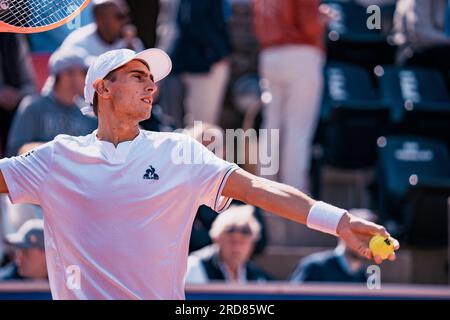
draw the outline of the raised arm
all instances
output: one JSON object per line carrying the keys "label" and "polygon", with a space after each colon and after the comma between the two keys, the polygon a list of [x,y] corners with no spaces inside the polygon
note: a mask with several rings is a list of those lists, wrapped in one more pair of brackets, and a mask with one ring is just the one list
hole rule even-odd
{"label": "raised arm", "polygon": [[[231,174],[226,183],[222,192],[222,195],[236,199],[261,208],[276,215],[304,224],[309,221],[308,226],[318,230],[324,231],[314,227],[319,223],[314,222],[319,218],[325,217],[324,221],[327,223],[337,217],[336,229],[330,232],[341,238],[346,242],[348,246],[369,259],[375,259],[376,263],[381,263],[381,257],[373,257],[368,245],[370,238],[375,235],[389,236],[385,228],[373,223],[353,216],[347,212],[339,214],[341,210],[334,207],[322,207],[322,203],[316,201],[294,187],[271,181],[251,174],[239,168]],[[315,207],[314,218],[308,219],[308,216]],[[395,253],[388,258],[395,261]],[[398,250],[399,246],[397,240],[394,247]]]}

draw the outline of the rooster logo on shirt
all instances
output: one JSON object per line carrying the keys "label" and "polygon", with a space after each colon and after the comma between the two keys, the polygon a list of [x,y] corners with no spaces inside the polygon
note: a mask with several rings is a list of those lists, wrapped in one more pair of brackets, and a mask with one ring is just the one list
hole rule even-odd
{"label": "rooster logo on shirt", "polygon": [[147,168],[145,175],[144,173],[143,179],[154,180],[159,180],[159,177],[157,173],[156,175],[156,171],[154,167],[150,165],[149,168],[148,170]]}

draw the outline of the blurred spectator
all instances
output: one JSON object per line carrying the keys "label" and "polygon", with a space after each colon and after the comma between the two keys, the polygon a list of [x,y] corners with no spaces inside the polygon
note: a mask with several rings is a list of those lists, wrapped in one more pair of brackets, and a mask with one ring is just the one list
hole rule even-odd
{"label": "blurred spectator", "polygon": [[0,158],[5,151],[8,133],[12,119],[16,109],[23,97],[33,93],[35,89],[33,69],[27,44],[25,38],[21,35],[6,33],[0,33]]}
{"label": "blurred spectator", "polygon": [[[366,268],[368,263],[367,259],[360,256],[346,246],[344,242],[340,240],[337,247],[334,250],[316,253],[304,258],[300,263],[292,275],[290,280],[294,283],[311,282],[336,282],[359,283],[365,283],[367,279]],[[352,209],[351,214],[357,217],[365,219],[374,222],[376,221],[376,216],[368,210],[364,209]]]}
{"label": "blurred spectator", "polygon": [[260,75],[264,80],[265,86],[270,94],[265,94],[263,101],[267,104],[263,109],[263,127],[270,130],[275,129],[280,130],[280,145],[263,137],[260,142],[265,149],[269,145],[280,153],[280,169],[278,175],[268,177],[293,186],[302,190],[308,192],[307,176],[310,156],[312,138],[319,112],[319,105],[323,82],[322,70],[325,56],[323,40],[325,23],[327,19],[327,13],[334,13],[330,10],[319,10],[319,0],[254,0],[254,28],[261,47],[260,58]]}
{"label": "blurred spectator", "polygon": [[[160,89],[158,93],[158,100],[164,110],[165,113],[169,115],[177,128],[184,128],[184,106],[183,101],[185,94],[184,86],[179,75],[173,72],[159,83]],[[160,9],[157,21],[157,26],[156,30],[157,38],[157,42],[156,46],[173,56],[174,47],[179,36],[179,27],[177,20],[180,0],[160,0]]]}
{"label": "blurred spectator", "polygon": [[143,42],[145,48],[150,48],[155,47],[156,39],[156,26],[161,4],[160,3],[161,0],[126,0],[127,3],[130,10],[129,11],[130,19],[137,28],[137,35]]}
{"label": "blurred spectator", "polygon": [[447,0],[398,0],[394,20],[394,41],[399,46],[398,57],[398,62],[413,65],[418,65],[444,68],[449,70],[450,66],[450,62],[448,58],[450,54],[450,2]]}
{"label": "blurred spectator", "polygon": [[185,125],[192,125],[194,121],[202,121],[214,124],[218,124],[220,120],[223,102],[230,71],[230,66],[228,58],[231,52],[231,42],[227,25],[227,20],[230,14],[230,5],[227,0],[180,0],[178,16],[178,27],[179,33],[176,39],[173,52],[170,52],[173,63],[173,71],[180,75],[186,90],[184,102],[185,108]]}
{"label": "blurred spectator", "polygon": [[80,48],[64,49],[55,52],[51,57],[49,61],[49,72],[51,75],[49,81],[49,94],[38,97],[28,104],[24,103],[20,106],[14,118],[9,137],[7,152],[8,156],[14,156],[18,154],[20,148],[29,149],[34,147],[38,144],[47,142],[53,139],[59,134],[66,134],[78,136],[87,134],[93,131],[97,126],[97,119],[83,115],[80,110],[77,99],[83,96],[84,83],[86,72],[88,68],[87,53]]}
{"label": "blurred spectator", "polygon": [[0,269],[0,280],[27,279],[31,279],[35,280],[48,278],[44,245],[44,225],[43,220],[39,219],[28,220],[16,233],[7,235],[5,239],[6,244],[12,246],[15,251],[15,257],[13,262]]}
{"label": "blurred spectator", "polygon": [[213,244],[193,253],[189,256],[186,283],[192,283],[201,284],[216,280],[222,280],[233,282],[245,283],[248,281],[265,281],[271,279],[268,275],[249,260],[252,254],[254,246],[260,235],[261,226],[253,215],[254,208],[249,205],[244,205],[240,206],[231,206],[229,209],[217,216],[209,233],[215,244]]}
{"label": "blurred spectator", "polygon": [[127,23],[129,18],[128,16],[129,10],[125,1],[121,0],[93,0],[93,8],[94,22],[72,32],[64,41],[61,46],[62,48],[73,47],[80,47],[88,51],[88,55],[97,56],[107,51],[122,48],[128,48],[137,51],[142,51],[144,48],[142,41],[136,37],[136,27]]}

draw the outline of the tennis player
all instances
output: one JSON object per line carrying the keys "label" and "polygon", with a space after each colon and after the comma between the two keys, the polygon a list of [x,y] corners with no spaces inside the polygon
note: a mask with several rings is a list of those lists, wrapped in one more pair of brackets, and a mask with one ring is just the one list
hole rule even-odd
{"label": "tennis player", "polygon": [[[190,232],[197,208],[205,203],[219,213],[227,208],[232,198],[239,200],[320,231],[338,236],[361,255],[380,263],[382,259],[373,256],[368,248],[368,240],[375,234],[389,236],[383,227],[351,216],[347,211],[312,199],[295,188],[252,175],[233,164],[220,159],[189,136],[179,133],[163,133],[140,130],[138,122],[150,118],[153,98],[157,89],[155,83],[168,75],[171,69],[171,62],[167,54],[158,49],[149,49],[139,53],[127,49],[108,51],[99,57],[87,72],[84,98],[98,117],[98,129],[86,136],[79,137],[60,135],[53,140],[21,156],[0,160],[0,192],[8,194],[13,203],[32,203],[41,205],[44,213],[45,247],[51,291],[54,299],[184,299],[184,278],[186,270]],[[75,269],[79,271],[79,286],[68,285]],[[388,258],[395,260],[395,253]]]}

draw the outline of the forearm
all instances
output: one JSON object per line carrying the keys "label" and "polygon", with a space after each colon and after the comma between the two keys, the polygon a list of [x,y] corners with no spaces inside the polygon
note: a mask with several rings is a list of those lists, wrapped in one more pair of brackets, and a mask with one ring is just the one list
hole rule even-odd
{"label": "forearm", "polygon": [[316,201],[294,187],[272,181],[262,178],[258,178],[254,180],[252,190],[249,194],[247,203],[257,206],[267,211],[279,216],[295,221],[299,223],[306,224],[307,215]]}
{"label": "forearm", "polygon": [[243,170],[238,170],[236,173],[231,175],[225,188],[223,194],[261,208],[276,215],[295,221],[299,223],[306,224],[306,218],[312,206],[317,202],[297,189],[293,187],[279,183],[253,175]]}

